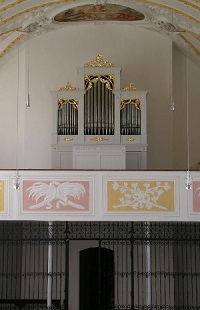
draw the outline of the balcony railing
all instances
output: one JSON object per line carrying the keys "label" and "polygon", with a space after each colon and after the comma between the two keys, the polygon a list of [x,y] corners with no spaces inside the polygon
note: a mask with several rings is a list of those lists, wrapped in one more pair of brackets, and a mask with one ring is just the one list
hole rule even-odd
{"label": "balcony railing", "polygon": [[187,171],[113,171],[53,170],[0,170],[0,220],[27,220],[50,221],[200,221],[200,171],[192,171],[188,177]]}

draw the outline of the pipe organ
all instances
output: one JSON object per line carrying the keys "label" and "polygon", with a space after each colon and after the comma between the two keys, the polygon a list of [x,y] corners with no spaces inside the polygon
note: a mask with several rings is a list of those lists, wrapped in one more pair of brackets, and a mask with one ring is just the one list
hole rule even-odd
{"label": "pipe organ", "polygon": [[58,91],[52,91],[53,105],[53,123],[52,146],[52,164],[54,169],[137,169],[147,169],[147,143],[146,120],[146,101],[147,91],[138,90],[131,82],[121,90],[121,69],[114,66],[112,63],[105,61],[102,55],[98,55],[94,60],[77,69],[78,83],[78,88],[74,87],[69,83]]}

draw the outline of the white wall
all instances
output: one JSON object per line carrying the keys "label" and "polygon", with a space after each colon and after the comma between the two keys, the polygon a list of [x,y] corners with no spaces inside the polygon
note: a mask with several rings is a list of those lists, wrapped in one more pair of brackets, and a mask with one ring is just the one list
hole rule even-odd
{"label": "white wall", "polygon": [[[99,25],[87,24],[82,26],[74,25],[68,26],[62,29],[36,37],[30,41],[29,61],[31,109],[25,108],[25,69],[25,52],[27,48],[26,43],[20,50],[20,71],[22,71],[20,82],[20,140],[19,144],[20,151],[19,162],[20,168],[51,169],[51,129],[52,115],[51,110],[52,102],[50,91],[57,90],[69,81],[76,86],[76,67],[82,66],[89,61],[95,59],[96,55],[100,53],[104,55],[105,59],[122,68],[122,87],[132,81],[139,89],[149,90],[147,107],[148,143],[148,169],[173,169],[173,117],[169,105],[171,96],[172,80],[172,42],[156,33],[126,25]],[[0,104],[1,109],[0,118],[0,143],[2,148],[0,164],[2,169],[14,168],[16,164],[15,152],[16,130],[16,98],[17,88],[16,84],[17,66],[17,54],[11,58],[4,64],[0,71]],[[9,90],[12,84],[12,91]]]}
{"label": "white wall", "polygon": [[25,92],[24,88],[25,80],[25,55],[23,47],[15,50],[15,54],[8,58],[8,61],[3,64],[0,68],[0,144],[1,148],[0,157],[0,169],[5,168],[15,168],[18,166],[23,166],[24,158],[24,102]]}
{"label": "white wall", "polygon": [[[183,170],[188,168],[188,154],[189,156],[189,165],[190,169],[197,169],[197,165],[200,160],[200,121],[199,123],[200,107],[199,101],[200,95],[200,89],[199,85],[200,77],[200,68],[193,63],[188,56],[183,54],[178,48],[174,47],[173,58],[173,73],[174,87],[175,111],[173,112],[174,120],[173,130],[174,134],[174,168],[178,170]],[[187,114],[188,116],[188,127],[187,124]]]}

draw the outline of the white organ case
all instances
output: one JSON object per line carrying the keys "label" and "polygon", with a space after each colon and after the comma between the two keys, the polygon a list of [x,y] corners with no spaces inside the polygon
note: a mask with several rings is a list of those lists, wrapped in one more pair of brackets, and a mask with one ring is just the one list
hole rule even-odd
{"label": "white organ case", "polygon": [[147,140],[146,117],[146,105],[147,91],[143,91],[136,89],[132,82],[121,90],[121,69],[115,67],[112,63],[105,61],[102,55],[98,55],[95,60],[84,65],[84,67],[77,68],[78,82],[78,88],[74,87],[69,83],[58,91],[52,91],[53,105],[53,122],[52,145],[52,169],[94,169],[111,170],[115,169],[120,170],[143,170],[147,169]]}

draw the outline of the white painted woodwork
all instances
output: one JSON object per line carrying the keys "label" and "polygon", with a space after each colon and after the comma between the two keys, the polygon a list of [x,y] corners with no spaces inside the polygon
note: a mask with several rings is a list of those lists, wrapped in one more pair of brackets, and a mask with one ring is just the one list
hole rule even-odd
{"label": "white painted woodwork", "polygon": [[126,165],[126,153],[125,146],[108,145],[108,146],[103,145],[101,146],[97,145],[99,146],[91,146],[93,147],[87,146],[81,146],[73,147],[73,169],[99,169],[103,170],[110,169],[122,170],[125,169]]}
{"label": "white painted woodwork", "polygon": [[[186,190],[186,179],[187,171],[128,171],[122,170],[112,171],[94,170],[90,171],[76,170],[19,170],[19,176],[20,186],[17,190],[13,188],[13,182],[17,172],[13,170],[1,170],[0,176],[0,180],[4,180],[4,211],[0,211],[0,220],[26,220],[49,221],[146,221],[150,222],[161,221],[200,221],[200,211],[195,211],[193,199],[196,194],[193,190]],[[142,209],[138,210],[119,212],[107,212],[108,201],[107,197],[108,183],[109,180],[123,181],[124,182],[130,180],[134,182],[143,181],[145,183],[151,181],[174,182],[174,212],[161,212],[150,210],[146,210]],[[39,209],[31,210],[28,212],[23,212],[23,206],[24,202],[23,198],[25,194],[23,185],[25,181],[31,181],[36,182],[79,182],[85,180],[89,180],[91,184],[89,192],[91,209],[90,213],[83,213],[82,210],[75,209],[74,213],[67,211],[60,211],[59,209],[55,212],[47,208],[43,211]],[[191,174],[192,182],[200,181],[200,171],[193,171]]]}

